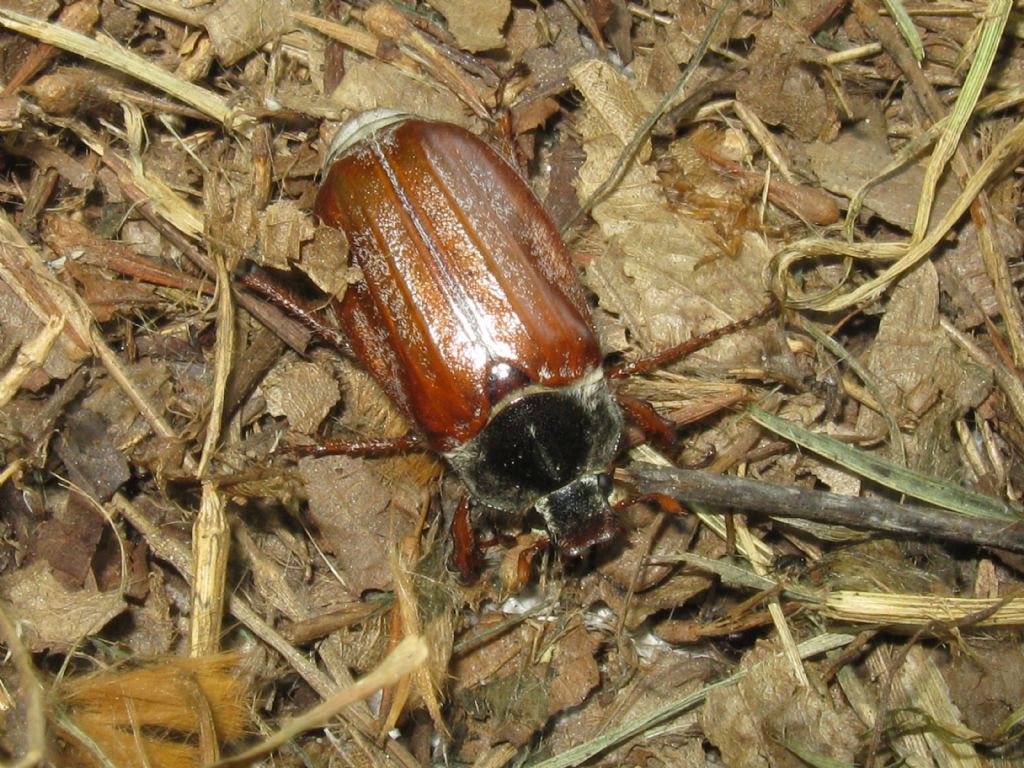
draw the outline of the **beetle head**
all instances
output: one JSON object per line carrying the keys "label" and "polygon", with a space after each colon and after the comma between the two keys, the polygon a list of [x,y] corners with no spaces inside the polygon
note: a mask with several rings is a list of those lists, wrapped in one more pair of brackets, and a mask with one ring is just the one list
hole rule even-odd
{"label": "beetle head", "polygon": [[475,498],[484,505],[513,514],[523,513],[532,506],[541,514],[554,541],[564,554],[576,556],[592,545],[611,538],[616,529],[607,499],[611,485],[606,472],[616,452],[622,428],[622,413],[600,368],[573,384],[562,388],[527,387],[515,392],[500,404],[484,429],[465,444],[445,455]]}
{"label": "beetle head", "polygon": [[570,557],[578,557],[591,547],[609,540],[619,532],[621,528],[607,501],[612,486],[608,475],[600,473],[586,475],[535,501],[535,507],[544,520],[553,541],[563,555]]}

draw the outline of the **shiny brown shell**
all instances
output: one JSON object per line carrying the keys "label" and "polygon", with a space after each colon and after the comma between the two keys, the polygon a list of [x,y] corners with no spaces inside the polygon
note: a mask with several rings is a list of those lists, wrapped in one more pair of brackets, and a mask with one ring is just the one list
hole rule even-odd
{"label": "shiny brown shell", "polygon": [[348,240],[352,264],[361,268],[363,278],[348,290],[337,308],[339,322],[357,356],[435,451],[448,452],[472,439],[488,422],[496,405],[509,395],[534,385],[555,388],[575,383],[601,366],[601,352],[574,264],[552,221],[514,169],[481,140],[457,125],[405,118],[380,128],[340,152],[332,164],[318,194],[314,211],[325,224],[342,229]]}

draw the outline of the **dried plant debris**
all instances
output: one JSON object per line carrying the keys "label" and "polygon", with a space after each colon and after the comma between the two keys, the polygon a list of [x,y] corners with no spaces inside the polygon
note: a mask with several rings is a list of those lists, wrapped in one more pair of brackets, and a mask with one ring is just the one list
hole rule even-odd
{"label": "dried plant debris", "polygon": [[702,724],[706,735],[720,752],[723,763],[732,766],[800,766],[804,762],[787,748],[786,741],[792,741],[820,757],[851,763],[857,751],[859,724],[850,706],[827,691],[823,693],[814,686],[803,685],[794,674],[793,668],[777,646],[762,641],[745,654],[740,663],[740,670],[749,665],[750,672],[736,686],[711,691],[702,713]]}
{"label": "dried plant debris", "polygon": [[[1023,34],[1009,0],[967,0],[957,6],[884,1],[687,3],[614,0],[349,2],[55,0],[4,3],[0,11],[0,615],[0,760],[6,764],[135,766],[287,763],[403,765],[1017,765],[1021,759],[1024,427],[1021,189]],[[339,301],[363,279],[344,236],[312,213],[330,143],[345,119],[381,107],[457,124],[483,138],[528,181],[571,247],[613,384],[629,415],[612,472],[618,532],[577,559],[552,549],[538,514],[502,515],[474,503],[444,461],[408,436],[410,424],[353,356],[337,322]],[[193,547],[203,495],[219,500],[219,548]],[[631,364],[732,323],[738,327],[678,359]],[[345,455],[316,455],[325,440],[360,448]],[[214,656],[188,645],[201,627]]]}
{"label": "dried plant debris", "polygon": [[[451,693],[470,719],[462,726],[467,729],[467,745],[473,752],[503,742],[523,747],[554,716],[583,702],[601,679],[595,656],[600,646],[600,636],[588,631],[578,617],[561,627],[527,621],[503,633],[501,637],[460,656],[452,667],[457,682]],[[476,631],[484,631],[496,622],[506,622],[506,617],[500,615],[484,616]]]}

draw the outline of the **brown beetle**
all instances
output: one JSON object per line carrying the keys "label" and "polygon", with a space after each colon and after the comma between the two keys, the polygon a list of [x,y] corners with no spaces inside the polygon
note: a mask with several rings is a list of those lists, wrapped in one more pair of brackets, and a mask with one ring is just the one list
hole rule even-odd
{"label": "brown beetle", "polygon": [[[514,515],[536,508],[560,552],[573,557],[610,538],[618,529],[607,500],[612,486],[607,473],[622,438],[623,408],[665,435],[671,432],[648,405],[614,395],[608,379],[649,370],[759,319],[761,315],[715,331],[649,358],[606,370],[586,300],[572,258],[552,221],[514,169],[485,143],[457,125],[420,120],[394,111],[380,110],[364,114],[342,127],[333,143],[314,211],[325,224],[340,229],[348,240],[351,261],[363,274],[333,308],[344,337],[330,337],[350,349],[414,426],[414,434],[397,441],[373,441],[360,445],[358,453],[423,443],[446,458],[477,502]],[[302,315],[301,307],[271,285],[250,281],[250,285]],[[331,445],[317,455],[337,451]]]}
{"label": "brown beetle", "polygon": [[443,454],[478,502],[515,514],[533,507],[541,514],[553,539],[564,553],[577,554],[615,532],[607,499],[610,484],[606,474],[619,442],[623,418],[603,372],[601,351],[572,258],[549,217],[514,170],[487,145],[460,127],[414,119],[398,113],[374,112],[343,129],[335,140],[314,211],[324,223],[340,228],[348,239],[352,262],[363,271],[363,280],[350,287],[339,305],[338,320],[354,352],[433,450]]}

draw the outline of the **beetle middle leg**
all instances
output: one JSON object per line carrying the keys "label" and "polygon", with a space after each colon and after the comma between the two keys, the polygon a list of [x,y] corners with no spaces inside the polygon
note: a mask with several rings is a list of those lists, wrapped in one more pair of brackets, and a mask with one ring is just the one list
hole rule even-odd
{"label": "beetle middle leg", "polygon": [[[770,318],[777,308],[777,304],[774,300],[756,314],[705,333],[662,351],[631,361],[617,363],[606,367],[606,375],[610,378],[620,378],[648,372],[694,352],[722,338],[755,325]],[[663,450],[668,449],[675,441],[678,430],[683,424],[662,416],[651,404],[645,400],[619,392],[617,396],[618,403],[631,422],[637,426],[643,435],[643,440]]]}
{"label": "beetle middle leg", "polygon": [[[245,286],[297,319],[319,337],[347,355],[353,354],[344,335],[323,316],[323,310],[297,293],[267,272],[258,269],[244,277],[242,281]],[[289,446],[288,452],[300,456],[321,457],[335,455],[370,457],[390,456],[412,450],[427,450],[422,437],[411,431],[401,436],[378,438],[355,438],[348,440],[328,440],[313,444]]]}

